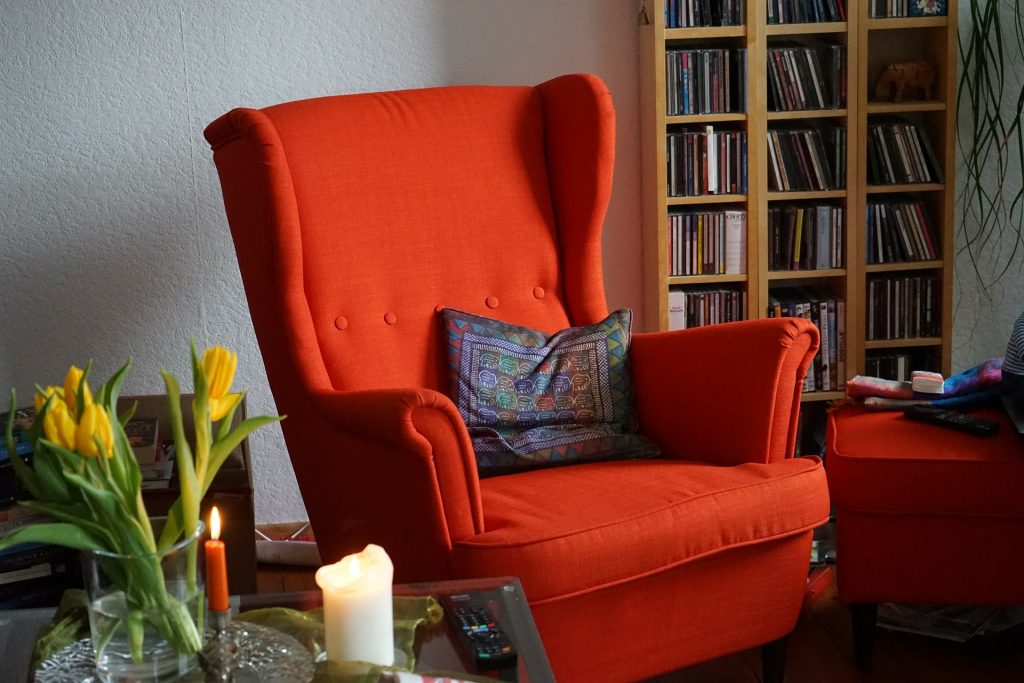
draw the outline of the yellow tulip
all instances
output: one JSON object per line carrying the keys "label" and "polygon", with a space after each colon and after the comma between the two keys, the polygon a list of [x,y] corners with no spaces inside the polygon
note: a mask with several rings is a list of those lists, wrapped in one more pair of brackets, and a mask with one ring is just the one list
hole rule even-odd
{"label": "yellow tulip", "polygon": [[75,443],[80,454],[90,458],[99,455],[95,438],[97,436],[103,448],[103,453],[108,458],[112,457],[113,435],[109,417],[103,407],[95,403],[89,403],[84,410],[75,434]]}
{"label": "yellow tulip", "polygon": [[[73,364],[69,369],[64,382],[64,397],[72,417],[80,417],[84,412],[84,408],[93,403],[93,397],[87,383],[83,381],[83,371]],[[83,397],[85,406],[77,406],[77,394],[80,384],[82,385]]]}
{"label": "yellow tulip", "polygon": [[231,386],[237,365],[237,354],[217,345],[206,349],[203,354],[200,365],[206,380],[208,391],[211,420],[215,422],[224,418],[229,411],[237,404],[241,397],[240,393],[228,393]]}
{"label": "yellow tulip", "polygon": [[55,386],[48,386],[43,389],[37,389],[34,398],[35,409],[37,413],[41,412],[47,400],[52,396],[56,397],[51,404],[51,406],[55,404],[59,398],[63,403],[63,388]]}
{"label": "yellow tulip", "polygon": [[43,424],[45,437],[50,441],[70,450],[75,449],[76,425],[68,410],[66,403],[61,398],[54,398],[45,416]]}

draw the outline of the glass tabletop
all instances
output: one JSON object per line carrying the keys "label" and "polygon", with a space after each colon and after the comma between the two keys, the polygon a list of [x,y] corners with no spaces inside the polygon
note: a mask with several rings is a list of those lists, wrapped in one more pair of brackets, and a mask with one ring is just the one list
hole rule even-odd
{"label": "glass tabletop", "polygon": [[[502,628],[512,641],[519,653],[516,671],[499,672],[501,680],[516,680],[522,683],[538,683],[553,682],[554,678],[522,589],[517,579],[511,576],[411,584],[396,584],[393,589],[395,595],[436,596],[471,592],[485,600]],[[0,683],[23,683],[26,678],[36,636],[54,614],[54,608],[19,609],[0,612]],[[426,625],[418,629],[415,647],[417,658],[416,671],[468,672],[472,670],[456,639],[454,629],[447,618],[434,625]],[[320,591],[249,595],[231,597],[232,612],[269,607],[286,607],[303,610],[319,607],[322,603]]]}

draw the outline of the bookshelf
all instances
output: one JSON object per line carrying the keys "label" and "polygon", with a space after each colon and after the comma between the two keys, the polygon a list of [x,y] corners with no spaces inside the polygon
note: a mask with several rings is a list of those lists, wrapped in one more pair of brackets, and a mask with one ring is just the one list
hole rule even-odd
{"label": "bookshelf", "polygon": [[[743,293],[743,317],[754,320],[778,310],[777,301],[805,294],[814,301],[846,302],[832,333],[845,326],[845,364],[840,375],[833,355],[831,381],[804,390],[805,403],[841,399],[845,379],[864,372],[869,358],[894,353],[909,353],[915,366],[949,372],[951,327],[953,146],[956,37],[955,2],[950,2],[949,17],[869,19],[868,0],[843,0],[844,20],[815,23],[769,23],[765,2],[746,0],[742,25],[666,29],[665,10],[669,0],[647,1],[650,24],[641,26],[641,82],[644,286],[647,327],[662,330],[694,324],[679,311],[680,293],[718,288]],[[665,142],[672,133],[709,127],[716,130],[742,131],[746,137],[746,191],[671,197],[679,158]],[[677,50],[746,50],[746,110],[668,116],[669,82],[680,82],[682,67],[669,61]],[[874,124],[896,119],[917,125],[931,138],[942,181],[869,185],[868,137]],[[680,275],[676,262],[694,258],[680,243],[671,215],[719,211],[746,212],[741,273],[708,272]],[[940,324],[935,336],[868,340],[869,279],[885,280],[899,292],[935,287]],[[917,261],[883,261],[868,252],[868,202],[885,205],[920,202],[931,219],[936,254],[922,250]],[[932,101],[918,101],[909,89],[903,103],[874,101],[874,80],[884,63],[924,58],[938,68]],[[796,169],[810,174],[808,182],[786,182],[777,167],[798,157],[812,160]],[[793,224],[812,226],[814,256],[794,248]],[[788,75],[802,81],[789,90],[779,79]],[[820,74],[820,91],[802,88]],[[831,180],[820,174],[812,174],[828,165]],[[690,245],[696,237],[687,232],[683,239]],[[836,95],[820,108],[830,91]],[[842,75],[826,83],[835,70]]]}

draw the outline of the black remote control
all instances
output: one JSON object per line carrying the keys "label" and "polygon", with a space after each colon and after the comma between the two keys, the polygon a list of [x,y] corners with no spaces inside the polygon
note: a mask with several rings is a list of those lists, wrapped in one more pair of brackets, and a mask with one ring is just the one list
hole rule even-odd
{"label": "black remote control", "polygon": [[517,652],[511,641],[498,625],[486,601],[472,594],[462,593],[440,597],[440,601],[456,630],[460,641],[477,672],[482,671],[511,668],[517,664]]}
{"label": "black remote control", "polygon": [[998,429],[998,422],[951,410],[928,405],[914,405],[904,410],[904,415],[908,418],[980,436],[994,435]]}

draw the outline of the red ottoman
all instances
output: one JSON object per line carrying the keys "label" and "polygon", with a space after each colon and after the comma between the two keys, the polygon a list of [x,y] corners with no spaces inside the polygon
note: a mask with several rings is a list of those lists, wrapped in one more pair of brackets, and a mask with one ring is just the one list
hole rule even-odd
{"label": "red ottoman", "polygon": [[835,410],[828,420],[826,464],[830,493],[836,515],[838,592],[841,600],[853,606],[855,652],[859,666],[868,667],[878,602],[988,604],[1024,604],[1024,587],[1019,568],[1024,565],[1024,440],[1000,408],[978,410],[974,414],[1001,422],[997,436],[978,437],[906,419],[901,412],[871,412],[855,406]]}

